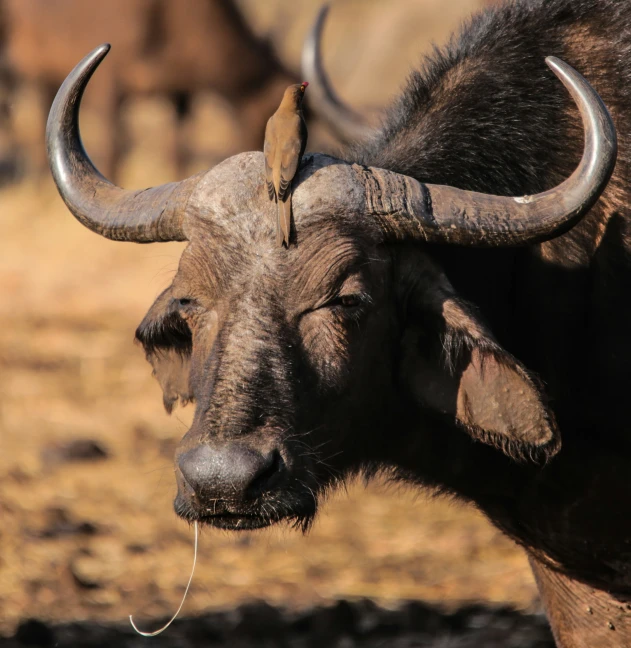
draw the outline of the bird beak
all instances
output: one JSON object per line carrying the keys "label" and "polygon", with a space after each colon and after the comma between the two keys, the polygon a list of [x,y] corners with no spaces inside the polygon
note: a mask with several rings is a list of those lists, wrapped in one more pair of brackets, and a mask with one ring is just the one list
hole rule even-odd
{"label": "bird beak", "polygon": [[300,89],[303,94],[306,89],[306,87],[310,84],[306,81],[304,81],[303,83],[302,81],[301,87]]}

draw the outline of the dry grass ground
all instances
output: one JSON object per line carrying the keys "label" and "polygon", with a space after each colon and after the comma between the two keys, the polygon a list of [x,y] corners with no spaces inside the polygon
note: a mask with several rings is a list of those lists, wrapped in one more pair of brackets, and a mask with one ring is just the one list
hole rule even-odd
{"label": "dry grass ground", "polygon": [[[20,620],[31,616],[60,622],[81,619],[123,621],[130,612],[143,617],[166,615],[175,609],[185,586],[192,557],[192,532],[172,511],[174,446],[185,430],[191,412],[179,409],[171,419],[162,410],[160,392],[140,349],[133,344],[133,330],[148,307],[173,274],[182,247],[178,244],[143,246],[111,243],[90,233],[71,218],[48,181],[41,186],[27,184],[0,192],[0,573],[0,635],[12,632]],[[305,607],[340,598],[370,597],[386,603],[401,599],[415,599],[455,606],[467,601],[510,604],[524,610],[536,607],[536,592],[524,554],[472,509],[396,487],[352,485],[328,501],[309,536],[281,529],[236,536],[207,530],[202,533],[197,573],[185,608],[188,615],[257,598],[289,607]],[[351,78],[341,93],[362,103],[377,103],[401,81],[406,66],[422,48],[401,16],[406,3],[395,2],[382,29],[377,31],[378,3],[366,2],[368,19],[347,33],[359,42],[367,38],[377,50],[368,62],[347,43],[348,57],[338,44],[334,79]],[[126,168],[127,187],[170,180],[169,158],[164,148],[167,115],[159,104],[133,105],[129,117],[139,136]],[[475,2],[428,2],[425,26],[442,35]],[[106,458],[67,460],[68,443],[91,439],[107,453]],[[386,74],[385,56],[394,57],[395,42],[377,36],[398,29],[401,37],[395,74]],[[309,21],[296,14],[284,56],[294,56],[297,36]],[[252,1],[243,4],[264,31],[272,14],[263,15]],[[369,72],[372,63],[384,80],[381,96]],[[353,2],[340,10],[340,20],[352,24]],[[199,139],[222,140],[202,130]],[[340,37],[340,28],[331,26],[330,38]],[[414,13],[418,21],[424,9],[420,1]],[[202,123],[218,123],[200,112]]]}

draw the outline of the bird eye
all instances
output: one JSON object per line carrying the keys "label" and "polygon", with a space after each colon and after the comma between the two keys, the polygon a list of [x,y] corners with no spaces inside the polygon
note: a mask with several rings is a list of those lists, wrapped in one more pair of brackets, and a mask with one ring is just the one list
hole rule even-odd
{"label": "bird eye", "polygon": [[175,300],[177,306],[183,308],[190,306],[193,302],[194,301],[190,298],[179,298]]}

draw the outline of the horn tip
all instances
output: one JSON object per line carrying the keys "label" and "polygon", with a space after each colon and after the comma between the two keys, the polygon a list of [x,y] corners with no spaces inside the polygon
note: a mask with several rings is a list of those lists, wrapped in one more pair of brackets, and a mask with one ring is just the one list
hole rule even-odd
{"label": "horn tip", "polygon": [[320,22],[324,20],[330,9],[330,5],[328,2],[324,2],[326,3],[323,3],[318,11],[317,18],[317,22]]}
{"label": "horn tip", "polygon": [[564,79],[568,80],[578,74],[568,63],[557,57],[553,56],[548,56],[544,59],[548,66],[558,78],[565,82]]}
{"label": "horn tip", "polygon": [[553,56],[549,56],[545,58],[545,62],[555,75],[568,89],[578,83],[579,83],[582,78],[580,74],[572,67],[560,58]]}
{"label": "horn tip", "polygon": [[553,56],[548,56],[544,58],[547,66],[554,70],[558,70],[563,68],[566,64],[562,60],[557,57]]}
{"label": "horn tip", "polygon": [[111,47],[110,43],[103,43],[89,52],[75,68],[75,71],[80,70],[88,70],[90,75],[100,64],[110,51]]}
{"label": "horn tip", "polygon": [[111,49],[111,45],[109,42],[105,42],[100,45],[96,48],[95,47],[94,53],[97,54],[104,56],[108,54]]}
{"label": "horn tip", "polygon": [[328,13],[330,9],[330,4],[326,1],[319,8],[314,21],[309,31],[305,41],[305,48],[313,49],[318,47],[322,38],[322,34]]}
{"label": "horn tip", "polygon": [[98,64],[104,59],[111,49],[111,44],[106,42],[100,45],[90,52],[84,60],[88,59],[89,60]]}

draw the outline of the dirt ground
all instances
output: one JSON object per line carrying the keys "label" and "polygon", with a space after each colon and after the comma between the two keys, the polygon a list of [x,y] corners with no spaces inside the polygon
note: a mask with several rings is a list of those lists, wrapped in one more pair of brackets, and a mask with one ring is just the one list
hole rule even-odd
{"label": "dirt ground", "polygon": [[[161,406],[161,394],[140,349],[133,343],[133,329],[176,269],[181,244],[139,246],[104,241],[77,224],[67,212],[49,181],[25,184],[0,191],[0,499],[0,645],[139,645],[126,624],[129,614],[151,629],[177,608],[188,578],[193,549],[193,531],[171,511],[175,488],[172,464],[173,448],[186,429],[190,407],[167,417]],[[448,637],[441,646],[548,646],[550,640],[542,616],[521,616],[540,612],[536,591],[524,554],[473,509],[412,490],[380,484],[352,484],[327,502],[308,537],[282,528],[238,535],[203,530],[197,569],[181,620],[156,643],[160,645],[252,645],[252,631],[266,645],[430,645],[431,636]],[[396,58],[393,41],[376,38],[380,3],[365,2],[366,18],[348,33],[374,48],[369,62],[347,43],[350,61],[339,44],[332,47],[332,77],[351,79],[340,92],[364,105],[382,105],[430,39],[412,35],[400,2],[393,2],[385,28],[403,36]],[[142,102],[131,106],[128,117],[138,135],[125,167],[126,186],[133,187],[173,179],[167,143],[170,116],[161,104]],[[428,0],[415,8],[425,27],[438,41],[476,2],[463,0],[447,4]],[[221,135],[204,128],[204,124],[222,125],[208,110],[211,100],[201,103],[195,124],[200,141],[221,150]],[[314,12],[295,12],[282,54],[296,61],[300,38]],[[261,12],[255,2],[240,3],[263,32],[274,14]],[[341,25],[351,20],[359,2],[348,2],[340,10]],[[370,60],[385,80],[381,86],[370,79]],[[386,75],[386,56],[396,61],[396,71]],[[331,25],[331,44],[342,27]],[[518,613],[496,609],[507,604]]]}

